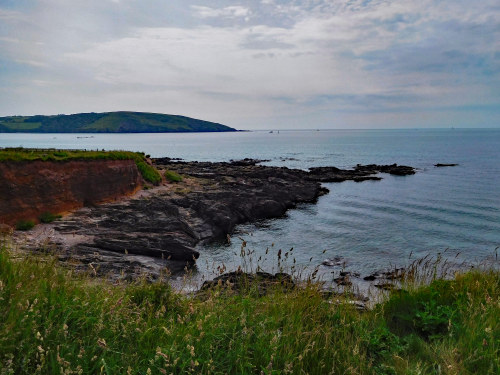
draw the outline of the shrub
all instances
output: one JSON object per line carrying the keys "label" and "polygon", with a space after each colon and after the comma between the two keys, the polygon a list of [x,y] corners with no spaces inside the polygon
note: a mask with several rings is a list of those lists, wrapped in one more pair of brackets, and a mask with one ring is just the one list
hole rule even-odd
{"label": "shrub", "polygon": [[39,217],[40,222],[45,223],[50,223],[62,217],[62,215],[56,214],[54,214],[50,212],[43,212]]}
{"label": "shrub", "polygon": [[398,293],[393,294],[390,300],[386,302],[385,311],[385,315],[391,329],[398,334],[409,334],[414,333],[426,339],[431,339],[445,335],[452,328],[449,324],[455,309],[454,303],[456,297],[452,295],[454,282],[449,280],[435,280],[430,285],[422,287],[417,291],[413,293],[404,290]]}
{"label": "shrub", "polygon": [[136,164],[138,169],[143,177],[146,181],[156,185],[161,181],[161,176],[157,170],[152,166],[143,161],[137,161],[136,159]]}
{"label": "shrub", "polygon": [[166,170],[164,174],[167,181],[174,182],[181,182],[183,178],[182,177],[182,176],[175,172],[174,171]]}
{"label": "shrub", "polygon": [[69,156],[68,152],[62,151],[54,151],[53,154],[54,156],[62,158],[67,158]]}
{"label": "shrub", "polygon": [[35,225],[35,223],[31,220],[22,220],[18,222],[17,221],[16,228],[17,230],[26,231],[32,229]]}

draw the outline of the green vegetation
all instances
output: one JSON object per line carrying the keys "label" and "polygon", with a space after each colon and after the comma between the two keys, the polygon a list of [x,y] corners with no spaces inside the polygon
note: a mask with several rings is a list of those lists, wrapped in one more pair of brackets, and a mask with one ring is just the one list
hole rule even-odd
{"label": "green vegetation", "polygon": [[142,133],[173,132],[213,132],[236,131],[232,128],[221,124],[191,118],[183,116],[137,112],[110,112],[108,113],[85,113],[66,115],[42,116],[18,116],[0,117],[0,132],[70,133]]}
{"label": "green vegetation", "polygon": [[181,182],[183,178],[181,178],[183,177],[174,171],[166,170],[164,174],[165,177],[167,181],[174,182]]}
{"label": "green vegetation", "polygon": [[161,176],[157,170],[151,165],[142,160],[135,159],[137,167],[139,171],[143,177],[145,181],[147,181],[156,185],[160,182],[161,182]]}
{"label": "green vegetation", "polygon": [[17,230],[26,231],[32,229],[35,225],[35,223],[33,221],[29,220],[22,220],[16,223],[16,228]]}
{"label": "green vegetation", "polygon": [[75,150],[39,149],[15,148],[5,148],[0,150],[0,161],[14,161],[18,162],[39,160],[46,161],[56,161],[85,160],[134,160],[145,181],[155,184],[158,184],[161,180],[161,176],[157,170],[146,161],[144,153],[125,151],[97,151]]}
{"label": "green vegetation", "polygon": [[50,212],[43,212],[39,217],[40,222],[43,223],[50,223],[62,217],[62,215],[56,214],[54,214]]}
{"label": "green vegetation", "polygon": [[393,294],[371,311],[359,312],[350,303],[324,298],[317,283],[310,282],[302,288],[289,291],[276,289],[263,296],[250,291],[238,294],[216,290],[201,298],[180,295],[165,284],[141,282],[117,285],[69,271],[50,259],[28,258],[14,260],[5,247],[0,250],[0,373],[5,374],[91,374],[168,374],[172,373],[229,374],[439,374],[498,374],[500,370],[500,278],[498,271],[476,271],[459,275],[453,280],[435,280],[426,286],[410,286]]}

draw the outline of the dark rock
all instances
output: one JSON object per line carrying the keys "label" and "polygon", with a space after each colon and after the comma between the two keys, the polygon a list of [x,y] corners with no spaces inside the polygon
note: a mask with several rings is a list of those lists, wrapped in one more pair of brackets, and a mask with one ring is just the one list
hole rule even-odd
{"label": "dark rock", "polygon": [[342,257],[338,256],[336,256],[336,257],[328,259],[325,259],[322,263],[322,265],[330,267],[339,266],[344,264],[344,260]]}
{"label": "dark rock", "polygon": [[379,271],[375,272],[370,275],[363,278],[363,280],[368,281],[373,281],[379,279],[394,280],[398,280],[403,278],[405,274],[405,268],[395,268],[395,269],[387,271]]}
{"label": "dark rock", "polygon": [[413,167],[397,165],[398,164],[386,165],[375,165],[377,164],[364,165],[358,164],[354,170],[344,170],[334,167],[317,167],[309,169],[309,174],[305,177],[314,181],[327,182],[340,182],[348,180],[359,182],[367,180],[379,180],[382,178],[372,175],[379,173],[386,173],[403,176],[414,174],[415,170]]}
{"label": "dark rock", "polygon": [[385,279],[392,280],[402,279],[404,277],[405,273],[405,269],[403,268],[396,268],[393,270],[387,271],[382,273],[382,275]]}
{"label": "dark rock", "polygon": [[[76,252],[80,247],[90,248],[97,252],[114,252],[118,254],[131,254],[152,256],[169,261],[178,261],[184,264],[193,263],[200,255],[194,248],[200,243],[226,239],[238,224],[282,216],[286,211],[300,203],[312,203],[328,191],[319,182],[352,180],[379,179],[375,174],[381,171],[408,170],[413,168],[394,165],[386,166],[369,165],[347,170],[331,167],[312,168],[308,171],[278,167],[256,165],[263,160],[251,159],[222,163],[174,161],[170,157],[151,160],[159,170],[171,170],[184,176],[182,182],[149,190],[142,197],[86,208],[66,217],[54,224],[54,229],[62,236],[76,235],[86,239],[70,245]],[[328,266],[342,265],[344,260],[335,258],[322,263]]]}
{"label": "dark rock", "polygon": [[349,276],[340,276],[342,277],[335,278],[334,281],[339,285],[346,286],[350,286],[352,285],[352,281],[351,281]]}
{"label": "dark rock", "polygon": [[233,166],[254,166],[257,164],[271,161],[268,159],[261,159],[243,158],[245,159],[237,160],[230,160],[230,164]]}
{"label": "dark rock", "polygon": [[360,274],[358,272],[346,271],[341,271],[340,274],[341,277],[345,277],[346,276],[358,278],[360,277]]}
{"label": "dark rock", "polygon": [[368,281],[373,281],[377,279],[378,278],[380,278],[380,273],[376,272],[370,275],[363,278],[363,280]]}
{"label": "dark rock", "polygon": [[163,163],[161,164],[169,163],[177,161],[183,161],[183,159],[181,158],[177,158],[164,157],[160,158],[156,158],[155,161],[158,163]]}
{"label": "dark rock", "polygon": [[374,164],[366,165],[362,165],[358,164],[355,170],[359,172],[367,173],[371,174],[380,172],[385,173],[389,173],[389,174],[402,176],[415,174],[415,169],[412,167],[399,165],[395,164],[387,165],[378,165]]}
{"label": "dark rock", "polygon": [[287,290],[293,289],[295,284],[292,278],[289,274],[283,273],[270,274],[265,272],[247,273],[240,271],[234,271],[219,276],[209,281],[205,281],[200,289],[200,292],[211,290],[218,288],[240,292],[247,292],[253,290],[257,290],[260,295],[265,295],[270,287],[280,286]]}
{"label": "dark rock", "polygon": [[143,277],[146,273],[151,281],[161,276],[167,276],[170,274],[177,274],[184,271],[190,264],[189,262],[175,261],[164,259],[131,255],[98,249],[88,246],[80,245],[68,251],[57,254],[59,261],[65,264],[70,264],[78,270],[89,273],[93,276],[108,277],[114,280],[127,280],[131,281]]}
{"label": "dark rock", "polygon": [[449,167],[458,166],[458,164],[454,163],[438,163],[433,166],[438,167]]}

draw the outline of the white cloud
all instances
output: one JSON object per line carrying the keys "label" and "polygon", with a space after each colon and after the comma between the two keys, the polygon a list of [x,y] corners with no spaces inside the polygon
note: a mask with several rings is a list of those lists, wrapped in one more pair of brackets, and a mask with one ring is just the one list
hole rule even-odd
{"label": "white cloud", "polygon": [[[32,87],[34,92],[45,82],[54,82],[50,95],[55,106],[63,103],[77,111],[79,106],[87,110],[132,109],[185,114],[243,126],[258,121],[278,123],[291,117],[317,121],[341,113],[356,120],[376,114],[398,112],[398,117],[418,111],[435,111],[436,107],[450,107],[500,104],[500,28],[500,12],[494,0],[479,0],[473,7],[466,1],[401,0],[396,2],[356,0],[349,1],[307,0],[275,1],[270,0],[234,2],[219,0],[211,7],[192,4],[188,0],[151,1],[152,10],[137,2],[127,2],[119,8],[110,2],[46,0],[41,7],[19,11],[0,10],[0,20],[5,21],[11,31],[0,35],[0,57],[17,65],[8,73],[0,72],[0,78],[8,77],[12,84],[8,101],[0,97],[0,111],[9,111],[13,103],[35,103],[37,95],[25,100]],[[44,105],[51,104],[47,92]],[[69,111],[55,108],[54,113]]]}
{"label": "white cloud", "polygon": [[212,8],[204,6],[192,5],[191,8],[195,11],[195,15],[201,18],[214,18],[223,17],[227,18],[248,17],[251,13],[250,9],[242,6],[230,6],[222,8],[216,9],[218,8]]}

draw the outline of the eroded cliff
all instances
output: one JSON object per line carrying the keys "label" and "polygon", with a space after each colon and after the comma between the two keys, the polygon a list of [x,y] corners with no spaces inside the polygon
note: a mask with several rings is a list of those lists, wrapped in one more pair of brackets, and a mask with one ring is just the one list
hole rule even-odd
{"label": "eroded cliff", "polygon": [[112,200],[136,192],[142,185],[143,180],[134,161],[129,160],[40,161],[0,161],[0,223],[14,225],[21,220],[32,220],[36,222],[39,215],[45,212],[59,213]]}

